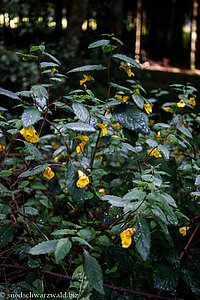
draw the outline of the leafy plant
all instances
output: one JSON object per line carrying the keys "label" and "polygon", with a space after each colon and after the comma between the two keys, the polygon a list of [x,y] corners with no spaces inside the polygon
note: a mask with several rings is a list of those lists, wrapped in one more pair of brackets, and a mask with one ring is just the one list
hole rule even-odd
{"label": "leafy plant", "polygon": [[[194,241],[198,227],[200,173],[198,131],[200,118],[196,103],[196,89],[189,84],[183,85],[174,84],[170,87],[177,93],[177,102],[169,102],[162,105],[163,115],[169,120],[157,123],[153,120],[157,113],[154,109],[159,93],[153,91],[149,97],[139,81],[133,79],[142,68],[135,60],[123,54],[117,53],[120,41],[111,34],[89,45],[90,50],[96,48],[103,52],[108,61],[107,65],[87,65],[68,70],[65,76],[59,72],[60,64],[57,58],[46,52],[45,45],[32,46],[29,53],[17,53],[21,57],[37,63],[39,67],[40,80],[26,91],[13,92],[0,88],[0,94],[16,101],[16,115],[14,116],[3,108],[0,122],[1,134],[1,177],[0,192],[1,196],[0,211],[2,226],[0,230],[0,244],[4,253],[9,253],[1,267],[24,270],[24,282],[13,282],[9,273],[6,289],[0,288],[3,293],[25,291],[30,290],[34,293],[41,293],[46,291],[75,293],[79,299],[128,299],[131,294],[156,297],[155,292],[159,290],[165,297],[176,294],[181,298],[183,281],[191,288],[189,295],[196,297],[199,293],[199,280],[191,280],[199,266],[198,240]],[[95,96],[95,82],[98,72],[103,72],[108,82],[106,99]],[[75,89],[55,99],[51,91],[67,79],[76,81]],[[121,73],[127,86],[112,82],[112,70]],[[41,273],[54,277],[49,287]],[[115,294],[115,289],[120,291],[119,295]],[[55,277],[56,287],[53,281]]]}

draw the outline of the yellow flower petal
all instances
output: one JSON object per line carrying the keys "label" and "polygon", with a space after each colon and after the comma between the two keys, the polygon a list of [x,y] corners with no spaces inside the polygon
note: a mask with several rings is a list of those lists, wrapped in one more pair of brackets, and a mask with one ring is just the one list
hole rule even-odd
{"label": "yellow flower petal", "polygon": [[77,140],[78,139],[82,141],[88,141],[89,140],[88,136],[84,135],[80,135],[75,138]]}
{"label": "yellow flower petal", "polygon": [[125,96],[116,94],[114,97],[116,99],[124,102],[128,102],[127,101],[130,97],[129,96]]}
{"label": "yellow flower petal", "polygon": [[165,107],[165,111],[169,112],[170,111],[173,109],[170,107]]}
{"label": "yellow flower petal", "polygon": [[152,112],[152,106],[149,104],[144,104],[144,109],[146,110],[147,114],[153,113]]}
{"label": "yellow flower petal", "polygon": [[5,146],[4,146],[0,144],[0,151],[1,153],[4,149],[5,151]]}
{"label": "yellow flower petal", "polygon": [[54,150],[56,150],[58,147],[58,145],[54,142],[52,142],[51,145]]}
{"label": "yellow flower petal", "polygon": [[112,135],[111,138],[119,138],[120,140],[121,137],[116,135]]}
{"label": "yellow flower petal", "polygon": [[120,234],[121,241],[123,249],[124,248],[128,248],[131,244],[132,240],[131,237],[134,233],[135,229],[133,226],[133,228],[129,228],[124,231],[121,233]]}
{"label": "yellow flower petal", "polygon": [[130,64],[124,63],[126,64],[122,64],[120,67],[120,68],[125,70],[125,71],[129,77],[134,76],[136,75],[131,71],[131,68],[134,67]]}
{"label": "yellow flower petal", "polygon": [[97,127],[101,128],[103,135],[104,137],[107,133],[107,124],[105,124],[97,123],[96,126],[99,126]]}
{"label": "yellow flower petal", "polygon": [[135,91],[133,92],[140,94],[140,90],[137,88],[133,90]]}
{"label": "yellow flower petal", "polygon": [[64,156],[62,153],[60,154],[54,158],[54,161],[57,162],[60,158],[60,157]]}
{"label": "yellow flower petal", "polygon": [[112,128],[113,127],[117,129],[121,128],[120,127],[119,123],[114,123],[116,124],[112,124]]}
{"label": "yellow flower petal", "polygon": [[180,235],[181,233],[184,237],[187,233],[187,229],[188,231],[189,229],[188,225],[187,227],[183,227],[179,229]]}
{"label": "yellow flower petal", "polygon": [[163,156],[158,152],[156,148],[155,149],[151,148],[152,149],[147,150],[147,154],[150,156],[156,156],[154,157],[158,158]]}
{"label": "yellow flower petal", "polygon": [[193,106],[197,106],[196,105],[195,97],[190,97],[188,101],[188,105],[189,104]]}
{"label": "yellow flower petal", "polygon": [[105,194],[105,190],[106,189],[102,188],[100,189],[99,190],[100,194],[101,192],[101,196],[104,196]]}
{"label": "yellow flower petal", "polygon": [[87,142],[81,142],[76,148],[76,152],[79,153],[83,153],[84,147],[86,143]]}
{"label": "yellow flower petal", "polygon": [[53,76],[56,71],[56,68],[52,68],[51,71],[51,76]]}
{"label": "yellow flower petal", "polygon": [[177,104],[178,107],[185,107],[186,105],[187,104],[183,101],[185,100],[180,100]]}
{"label": "yellow flower petal", "polygon": [[30,125],[27,129],[23,128],[20,132],[27,141],[31,143],[35,143],[39,141],[39,138],[36,133],[36,130],[32,129],[32,128]]}
{"label": "yellow flower petal", "polygon": [[44,172],[43,175],[45,178],[49,179],[49,180],[55,176],[55,173],[52,171],[50,167],[47,167]]}
{"label": "yellow flower petal", "polygon": [[94,78],[92,76],[88,76],[84,74],[84,76],[83,74],[84,79],[80,80],[80,85],[83,85],[85,82],[90,81],[94,81]]}
{"label": "yellow flower petal", "polygon": [[80,170],[78,170],[78,173],[79,179],[76,183],[77,187],[82,188],[84,188],[88,183],[89,185],[89,178]]}

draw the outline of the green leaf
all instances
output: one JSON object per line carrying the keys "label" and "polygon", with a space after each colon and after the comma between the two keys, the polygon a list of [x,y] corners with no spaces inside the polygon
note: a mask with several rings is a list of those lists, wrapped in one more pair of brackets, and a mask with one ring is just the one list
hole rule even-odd
{"label": "green leaf", "polygon": [[80,120],[81,122],[85,122],[84,123],[89,121],[89,117],[90,117],[88,110],[81,104],[76,102],[77,103],[73,103],[72,106],[73,110],[75,114]]}
{"label": "green leaf", "polygon": [[113,205],[117,207],[125,207],[123,206],[127,203],[123,202],[123,199],[119,197],[111,195],[105,195],[100,198],[104,201],[108,201],[111,205]]}
{"label": "green leaf", "polygon": [[50,165],[44,164],[46,165],[41,165],[37,166],[30,171],[30,170],[27,171],[21,174],[19,177],[26,177],[31,176],[42,172]]}
{"label": "green leaf", "polygon": [[147,139],[146,141],[150,147],[157,147],[158,144],[157,141],[151,139]]}
{"label": "green leaf", "polygon": [[19,210],[19,212],[23,214],[28,215],[34,216],[39,215],[39,211],[35,208],[31,207],[23,207],[25,208],[21,207]]}
{"label": "green leaf", "polygon": [[1,88],[0,89],[0,94],[3,95],[7,96],[7,97],[21,101],[23,101],[17,96],[18,95],[8,90]]}
{"label": "green leaf", "polygon": [[90,283],[87,279],[83,270],[83,265],[79,265],[81,266],[77,267],[72,276],[69,289],[67,290],[67,294],[70,295],[76,295],[76,299],[79,300],[90,300],[90,296],[92,295],[92,287]]}
{"label": "green leaf", "polygon": [[44,158],[41,152],[32,144],[25,141],[24,140],[25,146],[26,144],[27,149],[31,156],[33,156],[36,161],[40,161],[44,160]]}
{"label": "green leaf", "polygon": [[90,252],[85,251],[83,255],[84,259],[84,270],[85,274],[91,283],[94,289],[98,291],[100,294],[104,294],[103,285],[103,276],[101,268],[99,264],[96,259],[92,257],[89,253]]}
{"label": "green leaf", "polygon": [[185,127],[177,126],[177,129],[182,133],[188,137],[191,138],[193,138],[192,135],[189,130]]}
{"label": "green leaf", "polygon": [[162,203],[162,204],[165,203],[165,202],[174,207],[177,207],[175,200],[172,197],[172,196],[162,191],[157,191],[153,192],[150,192],[152,193],[148,194],[147,198],[150,200]]}
{"label": "green leaf", "polygon": [[200,185],[200,175],[197,175],[195,182],[195,185],[198,185],[196,186]]}
{"label": "green leaf", "polygon": [[136,200],[144,200],[144,199],[146,195],[147,194],[143,191],[138,189],[139,188],[135,188],[133,189],[122,197],[124,198],[122,199],[127,200],[131,200],[129,201]]}
{"label": "green leaf", "polygon": [[10,194],[10,192],[4,185],[0,183],[0,194],[5,194],[3,193]]}
{"label": "green leaf", "polygon": [[165,202],[163,202],[163,209],[168,220],[171,224],[176,225],[178,224],[178,220],[175,214],[170,206]]}
{"label": "green leaf", "polygon": [[4,162],[5,165],[15,165],[20,163],[23,161],[19,158],[15,157],[10,157],[12,158],[7,158]]}
{"label": "green leaf", "polygon": [[142,151],[142,147],[140,146],[133,147],[133,146],[127,143],[121,143],[121,146],[125,147],[126,149],[135,153],[141,152]]}
{"label": "green leaf", "polygon": [[77,122],[73,123],[69,123],[66,125],[62,127],[61,131],[64,131],[66,129],[70,129],[76,131],[78,131],[83,132],[81,131],[90,132],[96,132],[96,129],[93,127],[91,125],[80,122]]}
{"label": "green leaf", "polygon": [[0,230],[0,246],[3,247],[7,245],[7,244],[13,240],[14,228],[12,225],[8,224],[6,225],[1,227]]}
{"label": "green leaf", "polygon": [[44,53],[42,54],[48,57],[53,60],[53,61],[59,65],[60,65],[60,64],[59,60],[52,55],[46,52],[42,52]]}
{"label": "green leaf", "polygon": [[170,152],[169,151],[165,146],[161,145],[160,144],[157,148],[157,151],[160,152],[161,155],[167,160],[169,160],[169,156]]}
{"label": "green leaf", "polygon": [[69,252],[71,248],[71,243],[69,239],[68,238],[64,238],[59,240],[58,241],[58,242],[55,249],[55,255],[56,263],[59,263],[59,261],[65,258],[65,257]]}
{"label": "green leaf", "polygon": [[58,242],[57,240],[48,240],[50,241],[46,241],[42,242],[30,249],[29,254],[34,255],[38,255],[51,253],[55,251],[56,246]]}
{"label": "green leaf", "polygon": [[26,108],[22,115],[22,123],[24,128],[26,128],[34,124],[38,121],[39,121],[41,117],[41,113],[37,110],[39,109],[33,108],[28,108],[27,110]]}
{"label": "green leaf", "polygon": [[186,284],[188,285],[194,294],[199,295],[200,295],[200,284],[199,279],[196,272],[191,271],[186,269],[182,269],[184,270],[181,270],[181,275]]}
{"label": "green leaf", "polygon": [[132,96],[132,98],[137,106],[142,109],[143,109],[144,103],[144,99],[142,95],[137,93],[134,93],[130,96]]}
{"label": "green leaf", "polygon": [[133,59],[125,55],[121,54],[115,54],[111,57],[116,58],[131,64],[137,68],[142,69],[142,68],[139,63],[138,63]]}
{"label": "green leaf", "polygon": [[100,64],[101,65],[86,65],[81,67],[75,68],[67,72],[68,73],[80,72],[84,72],[98,70],[105,70],[106,68]]}
{"label": "green leaf", "polygon": [[178,283],[179,276],[177,271],[166,265],[162,264],[158,264],[154,269],[153,275],[154,287],[155,288],[159,290],[171,291],[175,291],[176,287]]}
{"label": "green leaf", "polygon": [[92,247],[85,239],[78,237],[72,237],[72,241],[75,242],[80,242],[78,243],[86,245],[90,248],[92,248]]}
{"label": "green leaf", "polygon": [[12,175],[12,171],[8,170],[4,170],[0,171],[0,177],[7,177],[11,175]]}
{"label": "green leaf", "polygon": [[23,57],[30,58],[34,59],[38,57],[37,56],[29,54],[22,53],[18,52],[15,52],[16,54],[22,56]]}
{"label": "green leaf", "polygon": [[117,84],[111,82],[111,87],[117,88],[119,90],[125,93],[130,94],[131,92],[132,91],[128,88]]}
{"label": "green leaf", "polygon": [[103,40],[99,40],[90,44],[88,47],[88,49],[94,48],[106,45],[108,45],[110,41],[105,39],[101,39]]}
{"label": "green leaf", "polygon": [[133,105],[121,104],[114,108],[112,115],[115,120],[128,129],[145,134],[146,134],[149,132],[149,128],[145,121],[143,113]]}
{"label": "green leaf", "polygon": [[85,199],[85,192],[86,188],[78,188],[76,184],[76,183],[78,180],[78,169],[76,168],[71,164],[70,164],[68,169],[66,173],[66,180],[67,188],[74,201],[82,205]]}
{"label": "green leaf", "polygon": [[38,190],[45,190],[48,188],[46,186],[39,182],[34,182],[31,184],[31,188]]}
{"label": "green leaf", "polygon": [[56,63],[50,62],[41,62],[40,64],[41,68],[45,68],[49,67],[52,68],[60,66]]}
{"label": "green leaf", "polygon": [[136,244],[136,248],[139,253],[144,261],[146,260],[148,256],[150,251],[151,239],[150,234],[149,227],[146,221],[142,216],[138,215],[136,219],[136,223],[135,230],[134,239]]}
{"label": "green leaf", "polygon": [[168,222],[166,217],[164,213],[160,207],[156,205],[155,204],[151,210],[153,214],[154,215],[158,217],[160,219],[167,225],[169,225],[169,222]]}

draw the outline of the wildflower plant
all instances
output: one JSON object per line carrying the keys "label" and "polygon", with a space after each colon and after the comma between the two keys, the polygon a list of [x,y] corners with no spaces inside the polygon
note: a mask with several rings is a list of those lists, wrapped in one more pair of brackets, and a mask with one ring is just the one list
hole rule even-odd
{"label": "wildflower plant", "polygon": [[[102,299],[110,299],[115,296],[111,286],[120,286],[124,297],[128,288],[137,294],[136,290],[154,293],[156,288],[164,294],[174,293],[179,290],[179,281],[184,280],[194,294],[198,293],[198,282],[189,280],[195,277],[195,268],[188,267],[187,259],[182,268],[180,263],[186,239],[195,227],[196,218],[191,216],[200,208],[198,202],[200,181],[199,144],[193,137],[194,123],[200,124],[199,114],[195,110],[197,102],[195,88],[189,84],[185,85],[175,84],[170,87],[178,94],[176,100],[162,104],[163,113],[168,115],[168,122],[157,122],[151,119],[158,113],[154,110],[154,103],[159,99],[160,91],[153,91],[149,97],[137,78],[137,72],[143,68],[130,57],[118,53],[118,46],[123,44],[113,35],[104,35],[104,39],[99,40],[89,45],[90,50],[96,49],[103,52],[108,65],[96,64],[82,66],[66,71],[65,76],[59,72],[60,62],[53,56],[45,51],[45,45],[31,46],[29,53],[18,53],[23,59],[37,62],[41,79],[27,91],[12,92],[1,88],[0,94],[16,101],[17,111],[21,110],[21,114],[14,119],[5,111],[0,118],[1,138],[0,154],[2,159],[1,170],[2,183],[0,185],[2,226],[0,230],[0,243],[4,250],[9,249],[19,257],[26,269],[37,268],[53,274],[65,273],[72,280],[65,282],[65,290],[79,293],[79,299],[89,299],[98,295]],[[102,72],[107,79],[107,98],[96,97],[94,90],[98,77],[97,72]],[[55,99],[51,93],[52,89],[72,79],[77,82],[75,89]],[[30,272],[28,288],[35,292],[36,280],[40,283],[44,292],[43,276],[36,278],[34,272]],[[112,81],[112,68],[124,79],[124,86]],[[63,287],[62,278],[57,276],[57,285]],[[23,286],[15,282],[15,288],[20,288],[23,292]],[[6,288],[1,287],[1,291],[7,293]]]}

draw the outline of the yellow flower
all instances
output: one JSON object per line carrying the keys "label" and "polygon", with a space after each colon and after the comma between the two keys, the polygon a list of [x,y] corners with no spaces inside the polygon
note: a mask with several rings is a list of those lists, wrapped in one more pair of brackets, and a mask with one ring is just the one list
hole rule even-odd
{"label": "yellow flower", "polygon": [[193,106],[197,106],[196,105],[195,97],[190,97],[188,101],[188,105],[189,104]]}
{"label": "yellow flower", "polygon": [[146,110],[147,114],[148,114],[152,113],[152,105],[148,104],[144,104],[144,109]]}
{"label": "yellow flower", "polygon": [[23,128],[20,132],[27,141],[31,143],[35,143],[39,141],[39,137],[38,137],[36,133],[35,135],[36,130],[32,129],[32,128],[30,125],[27,129]]}
{"label": "yellow flower", "polygon": [[121,137],[116,135],[112,135],[111,138],[119,138],[120,140]]}
{"label": "yellow flower", "polygon": [[74,139],[78,139],[82,141],[88,141],[89,140],[88,136],[84,135],[80,135],[78,136]]}
{"label": "yellow flower", "polygon": [[94,126],[97,126],[102,129],[103,136],[105,136],[107,133],[107,124],[104,124],[98,123]]}
{"label": "yellow flower", "polygon": [[148,155],[151,156],[156,156],[154,157],[158,158],[163,156],[158,152],[156,148],[155,149],[151,148],[152,149],[147,150]]}
{"label": "yellow flower", "polygon": [[104,196],[105,194],[105,190],[106,189],[102,188],[100,189],[99,190],[100,194],[101,192],[101,196]]}
{"label": "yellow flower", "polygon": [[106,112],[104,116],[106,116],[110,113],[110,109],[106,109]]}
{"label": "yellow flower", "polygon": [[88,184],[89,184],[89,178],[80,170],[78,170],[78,173],[79,179],[76,184],[78,186],[76,187],[83,188]]}
{"label": "yellow flower", "polygon": [[120,68],[125,70],[125,71],[129,77],[134,76],[136,75],[131,71],[131,68],[134,67],[130,64],[126,63],[124,65],[123,63],[120,67]]}
{"label": "yellow flower", "polygon": [[99,160],[103,158],[103,156],[99,155],[97,155],[94,159],[95,161]]}
{"label": "yellow flower", "polygon": [[115,99],[120,100],[124,102],[128,102],[126,101],[131,97],[127,96],[124,96],[116,94],[114,97]]}
{"label": "yellow flower", "polygon": [[0,144],[0,151],[1,153],[4,149],[5,151],[5,146],[4,146]]}
{"label": "yellow flower", "polygon": [[62,153],[60,154],[54,158],[54,161],[57,162],[60,158],[60,157],[64,156]]}
{"label": "yellow flower", "polygon": [[81,142],[76,148],[76,152],[79,153],[83,153],[84,147],[86,143],[87,142]]}
{"label": "yellow flower", "polygon": [[187,104],[183,101],[185,100],[180,100],[177,104],[178,107],[185,107],[186,105]]}
{"label": "yellow flower", "polygon": [[56,150],[58,147],[58,145],[54,142],[52,142],[51,145],[54,150]]}
{"label": "yellow flower", "polygon": [[159,139],[161,138],[161,136],[160,131],[158,132],[156,137]]}
{"label": "yellow flower", "polygon": [[116,124],[112,124],[112,128],[113,127],[117,129],[121,128],[120,127],[119,123],[114,123]]}
{"label": "yellow flower", "polygon": [[134,233],[135,229],[134,226],[133,228],[129,228],[124,231],[121,234],[120,232],[121,243],[123,248],[127,248],[131,245],[132,239],[133,238],[131,238]]}
{"label": "yellow flower", "polygon": [[170,111],[173,109],[170,107],[165,107],[165,111],[169,112]]}
{"label": "yellow flower", "polygon": [[56,68],[52,68],[51,71],[51,76],[53,76],[56,71]]}
{"label": "yellow flower", "polygon": [[84,79],[80,80],[80,85],[83,85],[85,82],[90,81],[94,81],[94,78],[92,76],[88,76],[84,74],[84,76],[83,74]]}
{"label": "yellow flower", "polygon": [[140,94],[140,90],[137,88],[133,90],[135,91],[133,92]]}
{"label": "yellow flower", "polygon": [[182,155],[177,151],[179,150],[175,150],[174,153],[176,156],[177,154],[177,158],[180,159],[184,156]]}
{"label": "yellow flower", "polygon": [[149,122],[149,126],[151,126],[156,122],[154,120],[150,119]]}
{"label": "yellow flower", "polygon": [[179,229],[180,235],[181,233],[184,237],[187,233],[187,229],[188,231],[189,229],[188,225],[187,227],[183,227]]}
{"label": "yellow flower", "polygon": [[47,167],[44,172],[43,175],[45,178],[49,179],[49,180],[55,176],[55,173],[52,171],[50,167]]}

